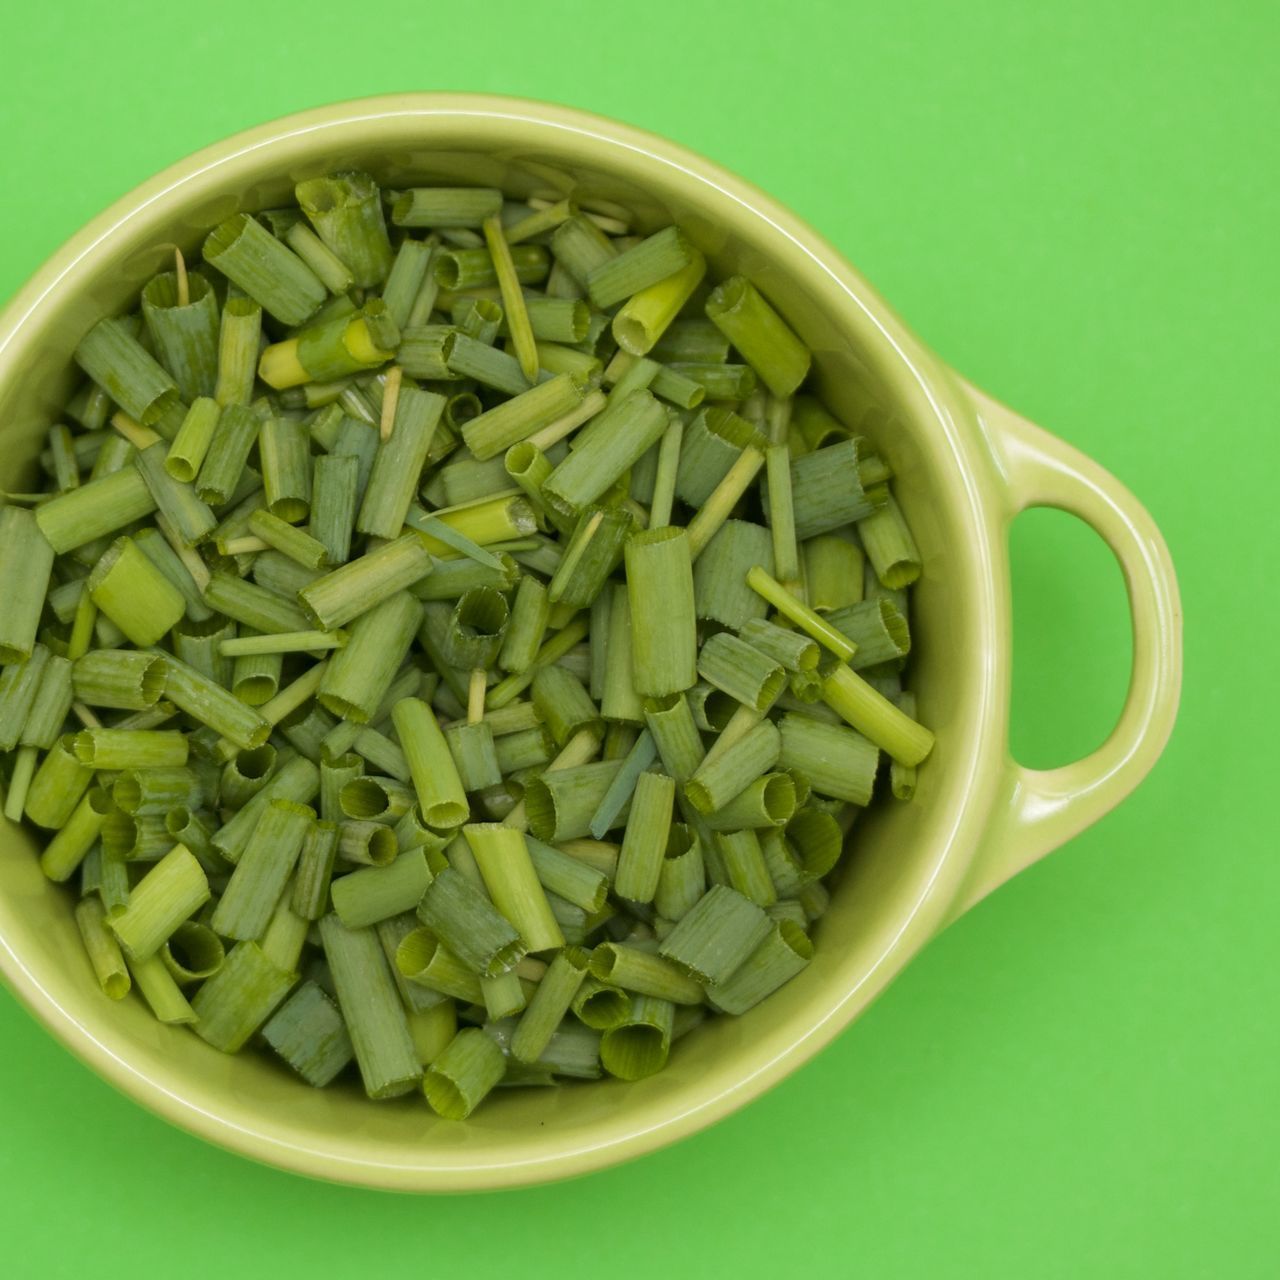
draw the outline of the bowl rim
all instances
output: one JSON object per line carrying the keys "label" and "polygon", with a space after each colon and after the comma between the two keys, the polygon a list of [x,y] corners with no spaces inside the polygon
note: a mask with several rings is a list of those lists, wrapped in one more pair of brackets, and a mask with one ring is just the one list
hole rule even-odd
{"label": "bowl rim", "polygon": [[423,1149],[413,1161],[366,1160],[290,1140],[282,1124],[268,1125],[244,1103],[215,1109],[194,1098],[184,1078],[143,1071],[107,1043],[31,970],[0,930],[0,968],[13,991],[42,1024],[106,1081],[174,1124],[226,1149],[311,1177],[389,1190],[452,1192],[524,1186],[583,1174],[652,1151],[722,1119],[771,1087],[826,1046],[947,922],[973,865],[1003,772],[1008,699],[1006,629],[999,625],[1007,595],[1007,566],[993,546],[1001,515],[980,489],[994,461],[971,404],[945,365],[920,342],[840,253],[801,219],[758,188],[678,143],[603,116],[534,100],[483,94],[423,92],[361,98],[297,112],[231,135],[173,164],[118,199],[57,249],[0,312],[0,379],[13,362],[25,324],[46,301],[141,214],[160,202],[179,203],[188,184],[264,149],[305,137],[410,122],[511,126],[584,142],[640,167],[674,170],[682,184],[700,187],[699,199],[727,200],[801,254],[800,267],[820,312],[850,310],[863,330],[893,351],[891,371],[881,370],[898,397],[935,425],[951,456],[945,461],[964,497],[959,507],[971,536],[955,551],[957,576],[962,577],[983,635],[981,668],[973,700],[974,748],[968,753],[964,803],[953,813],[922,889],[876,959],[849,989],[834,994],[822,1017],[799,1030],[784,1047],[722,1088],[709,1088],[646,1127],[617,1126],[598,1141],[529,1134],[532,1155],[477,1159],[460,1150]]}

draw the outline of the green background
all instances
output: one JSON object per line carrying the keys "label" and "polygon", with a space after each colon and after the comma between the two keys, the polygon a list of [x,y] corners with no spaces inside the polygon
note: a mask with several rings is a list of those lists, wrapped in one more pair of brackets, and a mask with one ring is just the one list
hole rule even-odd
{"label": "green background", "polygon": [[[962,918],[838,1043],[763,1099],[708,1132],[639,1162],[565,1185],[463,1200],[406,1198],[320,1185],[250,1164],[173,1130],[96,1080],[0,993],[0,1228],[8,1276],[443,1275],[619,1275],[1105,1277],[1275,1276],[1277,1263],[1277,928],[1280,867],[1274,835],[1277,403],[1275,375],[1280,209],[1275,147],[1280,11],[1272,4],[1087,0],[960,4],[662,0],[641,6],[523,3],[111,5],[49,1],[8,11],[0,54],[0,298],[88,218],[159,168],[233,131],[302,107],[396,89],[468,89],[556,99],[673,136],[768,189],[836,243],[929,343],[972,379],[1097,459],[1135,489],[1166,532],[1180,572],[1186,616],[1186,690],[1176,735],[1148,783],[1120,810]],[[1100,542],[1068,517],[1038,512],[1019,520],[1013,535],[1016,635],[1014,751],[1029,765],[1061,763],[1097,745],[1115,718],[1127,680],[1128,624],[1118,570]]]}

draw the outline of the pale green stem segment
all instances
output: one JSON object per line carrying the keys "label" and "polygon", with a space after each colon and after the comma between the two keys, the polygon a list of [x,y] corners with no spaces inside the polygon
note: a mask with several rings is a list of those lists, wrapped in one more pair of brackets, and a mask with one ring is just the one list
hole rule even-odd
{"label": "pale green stem segment", "polygon": [[703,762],[685,786],[685,795],[699,813],[710,814],[722,807],[777,763],[781,746],[779,731],[771,722],[766,720],[756,726],[730,748]]}
{"label": "pale green stem segment", "polygon": [[140,343],[123,321],[115,318],[106,318],[97,322],[81,340],[74,353],[75,362],[128,416],[144,426],[153,426],[179,402],[179,391],[173,378]]}
{"label": "pale green stem segment", "polygon": [[182,845],[177,845],[148,871],[131,891],[126,909],[108,921],[120,944],[133,959],[145,959],[155,954],[181,924],[192,916],[212,895],[205,872],[193,854]]}
{"label": "pale green stem segment", "polygon": [[891,590],[901,590],[917,581],[921,572],[921,556],[895,498],[890,494],[884,505],[858,521],[858,531],[869,561],[882,585]]}
{"label": "pale green stem segment", "polygon": [[95,896],[86,896],[75,906],[75,918],[94,974],[103,992],[112,1000],[119,1000],[129,993],[131,981],[119,944],[109,928],[106,912],[99,898]]}
{"label": "pale green stem segment", "polygon": [[481,977],[496,977],[512,967],[528,950],[513,925],[495,909],[482,889],[478,888],[450,866],[434,877],[417,906],[417,916],[471,971]]}
{"label": "pale green stem segment", "polygon": [[614,889],[619,898],[640,903],[652,902],[657,889],[669,836],[675,796],[676,783],[671,777],[646,771],[637,779],[619,858]]}
{"label": "pale green stem segment", "polygon": [[879,757],[878,747],[860,733],[844,726],[824,723],[795,712],[788,712],[778,723],[781,742],[779,765],[785,769],[792,769],[804,776],[819,794],[862,806],[870,803]]}
{"label": "pale green stem segment", "polygon": [[775,923],[765,938],[730,978],[721,984],[708,987],[707,1000],[715,1008],[725,1013],[742,1014],[770,995],[805,968],[813,956],[813,944],[801,926],[789,919],[782,919]]}
{"label": "pale green stem segment", "polygon": [[523,832],[498,824],[471,824],[463,827],[463,834],[474,856],[490,898],[497,909],[517,930],[527,951],[537,952],[564,946],[564,937],[554,917],[534,867]]}
{"label": "pale green stem segment", "polygon": [[414,585],[431,572],[433,563],[432,556],[416,533],[409,532],[309,583],[298,592],[299,600],[315,622],[328,630],[342,626],[403,590]]}
{"label": "pale green stem segment", "polygon": [[513,255],[512,247],[504,235],[500,216],[496,213],[485,218],[482,229],[500,289],[507,322],[518,361],[525,378],[531,383],[536,382],[539,372],[539,363],[533,333]]}
{"label": "pale green stem segment", "polygon": [[636,692],[643,696],[660,697],[678,693],[694,685],[698,675],[697,631],[690,541],[684,529],[669,527],[650,529],[632,536],[625,547],[626,577],[632,623],[632,677]]}
{"label": "pale green stem segment", "polygon": [[751,283],[740,275],[723,282],[713,292],[706,303],[706,313],[747,361],[774,395],[787,396],[794,394],[807,375],[811,361],[810,353],[786,323]]}
{"label": "pale green stem segment", "polygon": [[918,765],[931,753],[935,737],[929,730],[912,719],[846,665],[838,665],[822,682],[822,699],[851,725],[898,763],[909,767]]}
{"label": "pale green stem segment", "polygon": [[659,953],[674,963],[680,969],[709,986],[721,985],[728,981],[767,936],[773,924],[761,907],[727,885],[714,885],[682,919],[659,945]]}
{"label": "pale green stem segment", "polygon": [[828,613],[858,604],[864,599],[863,581],[865,556],[861,548],[849,538],[836,533],[815,536],[801,546],[806,601],[819,613]]}
{"label": "pale green stem segment", "polygon": [[203,984],[192,1000],[191,1007],[196,1016],[195,1032],[215,1048],[227,1053],[237,1053],[270,1016],[296,982],[296,974],[282,969],[255,943],[246,941],[233,946],[220,970]]}
{"label": "pale green stem segment", "polygon": [[511,1054],[518,1061],[532,1063],[537,1061],[550,1043],[553,1034],[567,1013],[587,974],[589,954],[578,947],[569,947],[557,954],[542,977],[532,998],[511,1039]]}
{"label": "pale green stem segment", "polygon": [[[706,263],[702,254],[690,247],[688,262],[684,267],[632,295],[616,314],[612,322],[612,335],[622,349],[637,356],[645,356],[658,344],[705,276]],[[681,360],[696,357],[680,355]]]}
{"label": "pale green stem segment", "polygon": [[5,603],[0,618],[0,666],[24,662],[31,656],[45,599],[48,591],[54,558],[54,549],[41,531],[38,516],[23,508],[7,505],[0,508],[0,599]]}
{"label": "pale green stem segment", "polygon": [[256,824],[213,914],[212,927],[223,937],[249,941],[260,939],[268,924],[275,906],[292,874],[306,836],[315,816],[310,807],[277,798],[269,802]]}
{"label": "pale green stem segment", "polygon": [[752,444],[745,448],[687,527],[691,557],[696,560],[728,519],[753,482],[764,464],[764,454]]}
{"label": "pale green stem segment", "polygon": [[314,982],[308,981],[299,986],[262,1028],[263,1038],[279,1057],[310,1085],[320,1089],[331,1083],[353,1059],[354,1049],[344,1019],[330,996]]}
{"label": "pale green stem segment", "polygon": [[464,1120],[500,1081],[506,1072],[506,1059],[502,1049],[479,1028],[467,1028],[459,1032],[429,1066],[422,1077],[424,1094],[433,1111],[446,1120]]}
{"label": "pale green stem segment", "polygon": [[393,707],[391,714],[412,778],[424,819],[429,826],[439,829],[455,829],[466,821],[470,812],[465,790],[443,733],[433,710],[426,702],[417,698],[405,698]]}
{"label": "pale green stem segment", "polygon": [[655,1074],[666,1065],[673,1036],[676,1007],[672,1002],[646,995],[638,995],[632,999],[626,1019],[604,1032],[600,1044],[600,1059],[606,1071],[619,1079],[633,1081]]}
{"label": "pale green stem segment", "polygon": [[283,325],[296,327],[308,320],[328,296],[326,288],[307,264],[249,215],[241,213],[232,216],[212,231],[204,242],[203,253],[205,261],[216,268]]}
{"label": "pale green stem segment", "polygon": [[841,662],[846,662],[855,654],[856,646],[848,637],[790,592],[759,565],[752,567],[747,574],[748,585],[779,612],[825,647]]}

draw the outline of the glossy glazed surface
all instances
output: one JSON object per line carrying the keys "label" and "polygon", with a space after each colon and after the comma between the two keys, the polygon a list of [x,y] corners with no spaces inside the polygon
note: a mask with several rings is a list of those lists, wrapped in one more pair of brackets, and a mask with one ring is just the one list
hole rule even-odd
{"label": "glossy glazed surface", "polygon": [[[160,262],[166,241],[194,249],[205,229],[232,211],[279,202],[298,178],[356,163],[384,179],[495,183],[512,191],[583,186],[637,206],[651,223],[680,220],[720,273],[742,270],[762,286],[814,350],[822,390],[837,411],[851,412],[869,400],[892,412],[897,423],[873,434],[898,475],[897,490],[925,556],[925,575],[916,595],[914,686],[940,744],[912,805],[878,809],[863,825],[810,968],[778,996],[740,1020],[722,1020],[696,1033],[661,1076],[633,1086],[610,1082],[557,1092],[506,1092],[466,1126],[441,1124],[413,1101],[375,1107],[354,1093],[312,1094],[262,1060],[222,1057],[191,1036],[158,1027],[136,1001],[112,1007],[93,988],[65,900],[13,846],[30,839],[10,829],[0,865],[0,959],[11,984],[55,1034],[113,1082],[180,1125],[247,1154],[313,1175],[400,1189],[451,1190],[521,1184],[586,1171],[676,1139],[739,1106],[811,1055],[842,1028],[946,921],[999,882],[1101,815],[1138,782],[1163,746],[1176,706],[1179,660],[1176,590],[1162,541],[1141,508],[1113,479],[1066,446],[965,387],[911,336],[858,276],[813,233],[754,189],[669,142],[582,113],[515,101],[453,94],[381,98],[305,113],[235,137],[172,168],[102,215],[52,259],[0,318],[0,421],[6,423],[0,482],[27,481],[40,434],[70,387],[69,350],[96,316],[123,304]],[[1120,726],[1099,753],[1064,769],[1041,774],[1014,766],[1006,747],[1010,637],[1005,528],[1017,509],[1058,504],[1093,523],[1122,558],[1135,618],[1134,684]]]}

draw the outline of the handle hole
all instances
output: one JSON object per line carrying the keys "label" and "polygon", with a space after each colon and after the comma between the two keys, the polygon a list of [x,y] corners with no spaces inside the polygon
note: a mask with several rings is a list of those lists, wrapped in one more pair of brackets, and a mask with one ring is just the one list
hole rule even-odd
{"label": "handle hole", "polygon": [[1027,768],[1047,769],[1078,760],[1100,746],[1120,718],[1133,664],[1130,616],[1120,566],[1105,543],[1081,519],[1055,508],[1031,508],[1014,519],[1008,536],[1012,576],[1013,655],[1010,748],[1014,757]]}

